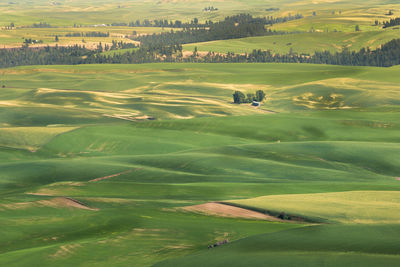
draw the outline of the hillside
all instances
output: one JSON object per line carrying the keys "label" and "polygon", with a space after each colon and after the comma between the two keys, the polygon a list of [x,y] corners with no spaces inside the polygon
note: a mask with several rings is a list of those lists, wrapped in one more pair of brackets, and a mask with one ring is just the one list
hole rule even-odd
{"label": "hillside", "polygon": [[[144,65],[20,67],[3,71],[4,88],[1,98],[1,185],[3,225],[0,263],[9,266],[40,262],[45,265],[68,265],[75,264],[124,266],[133,261],[142,266],[150,266],[162,260],[205,250],[210,243],[224,239],[235,240],[255,235],[254,239],[262,239],[266,233],[281,235],[282,231],[296,227],[299,232],[287,232],[289,236],[305,230],[304,223],[259,221],[219,217],[180,211],[175,208],[216,201],[248,199],[269,195],[273,198],[285,198],[285,194],[309,194],[334,192],[377,191],[388,197],[397,191],[399,126],[396,104],[398,97],[395,91],[399,68],[378,68],[273,64],[259,65],[243,64],[219,65],[177,64],[149,64]],[[269,98],[260,109],[230,103],[233,89],[252,91],[263,87]],[[311,92],[316,95],[339,94],[348,108],[327,108],[326,102],[313,106],[298,104],[297,98]],[[205,256],[212,266],[237,246],[240,251],[250,238],[228,246],[211,252],[216,257]],[[261,252],[253,259],[282,261],[291,250],[283,246],[280,253],[272,255]],[[323,244],[313,240],[315,246],[310,247],[309,253],[296,256],[300,262],[319,261],[312,251]],[[367,256],[378,262],[390,262],[398,258],[388,251],[382,256]],[[350,249],[363,254],[368,253],[369,239]],[[279,205],[276,209],[313,217],[309,210],[293,210]],[[365,262],[355,255],[338,258],[338,262]],[[327,234],[348,231],[336,226],[325,225]],[[397,243],[385,239],[374,247],[386,251],[385,242]],[[326,257],[338,257],[342,250],[335,252],[323,251]],[[355,227],[362,235],[365,226]],[[335,220],[335,213],[329,213],[329,219]],[[360,216],[364,216],[365,209],[359,208]],[[188,121],[179,118],[194,117]]]}
{"label": "hillside", "polygon": [[97,266],[172,267],[313,266],[398,266],[400,257],[400,115],[400,2],[391,0],[222,0],[218,1],[172,0],[84,1],[0,0],[0,266]]}

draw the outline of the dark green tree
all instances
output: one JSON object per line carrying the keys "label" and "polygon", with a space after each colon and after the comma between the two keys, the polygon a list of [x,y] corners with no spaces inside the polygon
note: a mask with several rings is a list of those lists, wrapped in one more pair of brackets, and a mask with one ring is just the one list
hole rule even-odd
{"label": "dark green tree", "polygon": [[242,92],[238,91],[235,91],[233,95],[233,97],[234,103],[238,104],[243,103],[246,101],[246,97],[245,96]]}
{"label": "dark green tree", "polygon": [[265,99],[266,95],[264,91],[260,90],[256,91],[256,101],[261,102]]}
{"label": "dark green tree", "polygon": [[248,93],[247,96],[247,101],[245,102],[250,103],[252,103],[250,102],[256,101],[256,97],[255,94],[251,93]]}

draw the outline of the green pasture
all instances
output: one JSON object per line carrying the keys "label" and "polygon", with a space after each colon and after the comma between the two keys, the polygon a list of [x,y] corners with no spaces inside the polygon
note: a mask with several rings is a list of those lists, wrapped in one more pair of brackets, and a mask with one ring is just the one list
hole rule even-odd
{"label": "green pasture", "polygon": [[[152,119],[176,119],[215,116],[267,114],[271,112],[341,110],[358,110],[375,112],[383,108],[387,110],[397,110],[400,96],[396,90],[399,79],[397,67],[387,69],[335,66],[302,65],[296,64],[145,64],[143,65],[103,65],[21,67],[3,70],[0,80],[4,87],[0,91],[4,97],[0,102],[0,123],[3,127],[18,126],[77,125],[91,123],[127,121],[138,121]],[[267,98],[259,110],[248,105],[236,105],[232,103],[232,93],[237,90],[246,93],[252,93],[260,89],[266,92]]]}
{"label": "green pasture", "polygon": [[[268,266],[397,266],[399,261],[400,119],[400,68],[353,67],[304,64],[185,64],[163,63],[131,65],[25,66],[0,70],[0,266],[11,266]],[[400,6],[396,1],[368,0],[337,1],[317,0],[258,0],[196,1],[192,0],[66,1],[0,1],[0,48],[19,47],[25,39],[43,40],[43,45],[55,45],[55,35],[59,37],[58,45],[84,45],[90,47],[115,41],[131,42],[130,35],[159,33],[172,30],[167,28],[95,27],[101,24],[160,19],[189,21],[194,18],[217,21],[227,16],[245,12],[257,16],[284,16],[301,13],[305,18],[271,26],[272,30],[291,32],[287,35],[254,37],[183,45],[189,51],[249,53],[254,49],[270,50],[274,53],[310,53],[326,50],[333,52],[347,49],[354,51],[366,47],[373,49],[399,36],[399,29],[373,26],[375,19],[380,22],[400,16]],[[179,208],[211,202],[221,202],[274,215],[285,214],[285,220],[276,222],[210,215],[185,211]],[[252,93],[261,89],[268,95],[259,108],[246,104],[233,104],[232,92]],[[64,37],[70,32],[109,32],[111,37]],[[40,22],[50,23],[54,28],[22,28]],[[230,243],[208,250],[208,245],[228,239]],[[219,11],[203,12],[204,8],[212,5]],[[12,22],[17,26],[14,30],[5,28]],[[385,15],[391,9],[394,16]],[[124,51],[110,51],[106,55]],[[361,31],[354,31],[357,24]]]}
{"label": "green pasture", "polygon": [[[47,28],[27,28],[5,29],[0,30],[0,48],[4,48],[21,47],[25,40],[26,39],[30,39],[40,41],[43,43],[35,44],[31,44],[30,47],[37,47],[49,45],[53,46],[57,45],[62,46],[70,46],[76,44],[90,48],[96,48],[99,43],[106,44],[112,44],[112,41],[130,43],[134,42],[128,38],[138,33],[139,35],[159,33],[171,30],[167,29],[152,27],[115,27],[117,26],[81,27],[75,28],[71,26],[67,27]],[[110,37],[67,37],[66,34],[80,33],[84,33],[93,32],[109,33]],[[58,42],[54,41],[56,36],[59,38]]]}
{"label": "green pasture", "polygon": [[165,261],[153,266],[220,266],[226,264],[233,266],[265,266],[265,264],[277,266],[383,266],[397,265],[399,242],[395,238],[399,233],[399,225],[358,226],[352,225],[319,225],[287,230],[269,234],[253,236],[216,249],[199,252],[183,258]]}
{"label": "green pasture", "polygon": [[[29,66],[2,70],[0,96],[0,192],[1,231],[0,264],[10,266],[36,265],[53,266],[83,265],[88,266],[188,266],[219,266],[223,261],[235,266],[247,265],[262,266],[266,262],[278,265],[288,265],[294,258],[300,266],[371,265],[393,264],[398,260],[397,247],[398,219],[396,214],[399,185],[399,138],[398,95],[399,67],[382,68],[278,64],[144,64],[137,65]],[[330,223],[319,225],[302,222],[272,222],[218,217],[179,211],[178,207],[200,204],[213,201],[229,201],[252,209],[287,213]],[[259,110],[247,104],[232,105],[232,91],[253,92],[259,89],[265,90],[268,97]],[[211,250],[206,249],[208,245],[228,238],[233,243]],[[86,209],[71,205],[66,196],[79,201]]]}
{"label": "green pasture", "polygon": [[[272,15],[276,16],[284,14],[300,12],[307,16],[311,16],[313,11],[318,11],[318,15],[330,16],[339,22],[344,15],[349,21],[351,17],[362,18],[382,18],[389,8],[398,11],[399,5],[390,1],[384,1],[370,0],[366,1],[354,0],[350,2],[315,1],[307,0],[303,1],[291,0],[280,1],[274,0],[259,0],[253,1],[233,0],[216,2],[204,1],[133,1],[96,1],[92,0],[83,2],[74,0],[69,2],[61,1],[54,2],[40,1],[22,1],[14,2],[4,1],[0,3],[0,10],[3,14],[1,22],[4,26],[13,21],[23,25],[35,23],[43,20],[56,26],[69,26],[74,23],[87,25],[117,22],[127,22],[138,19],[178,19],[187,21],[197,17],[202,20],[211,19],[220,19],[226,16],[246,11],[256,15]],[[205,13],[202,9],[212,5],[219,11]],[[271,12],[266,10],[270,8],[279,8],[279,11]],[[332,11],[337,12],[332,16]]]}
{"label": "green pasture", "polygon": [[316,218],[320,220],[331,220],[344,223],[384,224],[398,224],[399,220],[397,211],[399,204],[399,191],[390,192],[384,191],[349,191],[351,192],[330,193],[295,195],[269,196],[246,200],[234,201],[233,203],[261,209],[266,208],[276,212],[284,211],[290,214],[301,215],[310,218]]}
{"label": "green pasture", "polygon": [[239,39],[215,41],[191,44],[184,45],[184,50],[193,52],[196,46],[199,51],[222,53],[234,52],[235,53],[250,53],[254,50],[269,50],[273,53],[286,54],[290,52],[312,54],[316,51],[329,51],[333,52],[340,51],[347,49],[354,51],[358,51],[362,48],[369,48],[374,49],[383,44],[400,37],[400,31],[396,29],[381,30],[360,32],[322,32],[290,34],[273,36],[253,37]]}

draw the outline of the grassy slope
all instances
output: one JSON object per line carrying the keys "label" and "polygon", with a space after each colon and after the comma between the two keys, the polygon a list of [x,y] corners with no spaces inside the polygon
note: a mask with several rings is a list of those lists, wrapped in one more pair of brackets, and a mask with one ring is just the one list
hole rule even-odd
{"label": "grassy slope", "polygon": [[[113,65],[26,67],[3,70],[2,79],[6,85],[0,92],[2,126],[4,147],[0,149],[0,185],[2,198],[0,208],[3,215],[0,264],[14,266],[38,262],[45,265],[77,265],[149,266],[162,260],[205,250],[207,244],[224,239],[236,240],[250,236],[255,238],[238,242],[219,250],[204,252],[187,259],[203,260],[210,266],[228,258],[240,265],[241,261],[235,255],[254,260],[253,265],[268,261],[284,264],[289,254],[307,265],[318,265],[324,256],[340,265],[351,262],[393,262],[398,257],[368,254],[370,240],[362,240],[349,249],[330,249],[339,242],[333,239],[337,233],[364,233],[365,229],[355,226],[354,230],[329,226],[306,247],[302,242],[303,226],[290,223],[273,223],[212,217],[174,211],[175,207],[214,201],[252,198],[271,195],[340,192],[360,190],[398,191],[398,182],[394,178],[399,173],[398,162],[399,123],[396,105],[399,98],[396,90],[399,68],[384,69],[331,66],[263,64],[149,64],[145,65]],[[238,106],[229,103],[233,89],[252,91],[264,87],[270,98],[262,108],[280,110],[283,114],[261,114],[246,105]],[[285,238],[299,240],[296,246],[307,248],[307,252],[297,252],[283,244],[278,246],[279,253],[265,253],[262,246],[259,251],[242,250],[257,240],[275,240],[261,234],[274,233]],[[342,94],[345,105],[360,106],[351,110],[325,110],[330,104],[323,101],[317,105],[294,100],[308,92],[317,95]],[[54,197],[74,197],[99,211],[83,210],[49,205]],[[154,116],[160,120],[130,122],[122,118],[103,116],[124,113]],[[382,242],[374,246],[387,254],[394,254],[388,249],[398,244],[382,235]],[[187,120],[163,120],[177,115],[200,117]],[[228,114],[242,114],[246,111],[250,115],[219,117],[216,109]],[[119,173],[123,174],[102,181],[88,182],[93,179]],[[63,127],[79,127],[61,134]],[[349,236],[341,244],[354,239],[358,236]],[[210,101],[196,106],[193,101]],[[376,227],[377,235],[387,230]],[[155,105],[155,101],[165,104],[163,108]],[[292,228],[300,228],[295,231],[281,232]],[[397,226],[389,230],[396,234]],[[343,255],[343,250],[355,252]],[[317,249],[326,245],[326,250]]]}
{"label": "grassy slope", "polygon": [[399,219],[396,211],[399,205],[399,192],[363,191],[353,191],[351,192],[313,194],[270,196],[245,200],[233,201],[233,203],[263,209],[269,209],[276,212],[284,211],[290,214],[302,215],[307,217],[328,220],[345,223],[383,224],[399,224]]}
{"label": "grassy slope", "polygon": [[280,35],[274,36],[253,37],[231,40],[214,41],[201,43],[190,44],[184,45],[184,50],[189,51],[193,51],[196,46],[199,51],[210,51],[220,53],[234,52],[235,53],[251,53],[254,49],[269,50],[274,53],[286,54],[291,51],[298,53],[303,53],[312,54],[316,51],[329,51],[334,52],[339,51],[346,47],[351,50],[357,51],[362,48],[369,47],[373,49],[389,41],[400,37],[399,30],[387,29],[389,30],[381,30],[358,32],[339,32],[307,33]]}
{"label": "grassy slope", "polygon": [[[194,46],[198,46],[200,51],[231,52],[241,53],[248,52],[254,49],[269,49],[276,53],[287,53],[291,48],[296,52],[312,53],[316,50],[326,50],[334,51],[339,50],[343,45],[355,50],[365,46],[375,47],[389,40],[399,37],[398,30],[383,30],[371,25],[377,20],[382,21],[390,19],[385,15],[389,9],[394,11],[395,15],[400,6],[389,1],[375,1],[377,0],[342,2],[319,2],[316,6],[312,0],[300,1],[290,0],[286,1],[262,0],[248,2],[240,0],[221,1],[213,3],[206,1],[152,1],[111,1],[106,2],[98,1],[61,1],[50,3],[43,1],[35,1],[34,5],[30,1],[8,2],[0,3],[0,25],[7,26],[13,21],[17,27],[31,25],[40,21],[45,21],[59,28],[43,29],[28,29],[20,28],[11,30],[1,29],[0,34],[0,47],[12,47],[21,46],[24,38],[30,38],[43,41],[45,45],[55,45],[55,34],[60,37],[59,45],[67,45],[78,44],[94,48],[100,41],[104,44],[115,40],[127,42],[132,41],[124,37],[135,31],[141,34],[158,33],[170,29],[152,28],[96,27],[85,27],[104,23],[123,22],[127,23],[131,21],[149,19],[163,19],[189,21],[196,17],[201,21],[210,20],[218,20],[230,15],[245,11],[256,16],[284,16],[289,14],[300,13],[304,15],[303,19],[275,25],[271,29],[293,32],[305,32],[314,31],[314,34],[307,34],[253,38],[249,38],[232,41],[222,41],[189,45],[184,48],[192,52]],[[80,32],[93,31],[110,32],[111,38],[84,38],[62,37],[67,33],[76,31]],[[202,9],[211,5],[220,9],[216,12],[203,12]],[[362,32],[358,33],[354,32],[355,25],[360,25]],[[275,12],[265,11],[269,8],[281,8]],[[74,24],[83,25],[83,28],[71,28]],[[317,11],[317,16],[312,16],[313,11]],[[86,39],[84,44],[81,39]],[[323,33],[329,31],[329,35]]]}
{"label": "grassy slope", "polygon": [[[95,48],[100,42],[103,44],[112,44],[113,39],[115,41],[127,43],[131,43],[134,41],[125,37],[133,35],[134,30],[138,34],[149,34],[165,32],[171,29],[166,29],[151,27],[87,27],[73,28],[72,25],[66,25],[66,27],[48,28],[27,28],[5,29],[1,29],[0,42],[0,48],[21,47],[25,39],[40,40],[44,42],[41,44],[31,44],[30,47],[48,46],[47,45],[53,46],[57,45],[62,46],[68,46],[77,44],[89,48]],[[96,32],[109,33],[110,37],[66,37],[67,34],[76,33],[86,33],[88,32]],[[59,36],[59,41],[55,42],[55,36]]]}
{"label": "grassy slope", "polygon": [[[43,126],[55,124],[80,124],[102,122],[142,120],[149,116],[159,119],[189,118],[207,116],[262,114],[271,110],[280,112],[312,110],[339,109],[372,110],[385,108],[392,111],[399,102],[400,97],[396,86],[399,79],[397,75],[398,68],[383,69],[373,68],[357,68],[337,66],[328,66],[285,64],[200,64],[146,64],[141,66],[127,65],[62,66],[24,67],[4,70],[2,81],[6,88],[1,89],[4,99],[0,104],[0,115],[2,126]],[[256,110],[248,105],[233,105],[231,95],[233,91],[253,92],[259,89],[265,90],[268,96],[265,106]]]}
{"label": "grassy slope", "polygon": [[393,237],[399,234],[399,225],[371,226],[324,226],[315,226],[250,237],[223,247],[191,255],[180,259],[163,262],[154,266],[219,266],[226,264],[233,266],[265,266],[266,263],[273,266],[368,266],[396,265],[399,258],[398,254],[399,242]]}

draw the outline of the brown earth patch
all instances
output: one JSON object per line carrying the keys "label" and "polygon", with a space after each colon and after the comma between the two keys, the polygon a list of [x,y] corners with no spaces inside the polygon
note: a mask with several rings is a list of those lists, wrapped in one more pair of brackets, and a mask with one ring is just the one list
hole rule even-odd
{"label": "brown earth patch", "polygon": [[15,203],[5,204],[0,205],[0,210],[5,209],[15,210],[22,209],[26,209],[32,207],[41,207],[64,208],[75,208],[95,211],[99,210],[95,208],[91,208],[77,200],[67,197],[57,197],[57,198],[28,202]]}
{"label": "brown earth patch", "polygon": [[241,218],[259,220],[278,221],[282,221],[275,217],[271,216],[258,212],[242,208],[232,206],[219,203],[212,202],[198,205],[183,207],[179,209],[186,211],[194,212],[223,217]]}
{"label": "brown earth patch", "polygon": [[57,197],[59,198],[54,198],[50,200],[43,200],[38,202],[43,205],[57,208],[58,207],[69,207],[82,209],[89,210],[93,210],[97,211],[98,209],[89,207],[83,203],[79,201],[72,198],[66,197]]}

